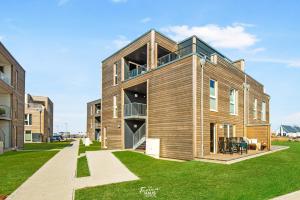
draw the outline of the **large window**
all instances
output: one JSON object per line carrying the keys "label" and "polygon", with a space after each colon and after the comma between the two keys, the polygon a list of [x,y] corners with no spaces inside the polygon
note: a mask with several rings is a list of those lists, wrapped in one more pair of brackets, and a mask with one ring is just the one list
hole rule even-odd
{"label": "large window", "polygon": [[25,125],[32,125],[32,114],[25,114]]}
{"label": "large window", "polygon": [[235,125],[227,124],[225,124],[224,127],[224,137],[228,138],[235,137],[236,137],[236,129]]}
{"label": "large window", "polygon": [[237,111],[238,94],[237,90],[233,89],[231,89],[230,92],[230,114],[235,115],[237,115],[238,112]]}
{"label": "large window", "polygon": [[254,99],[253,106],[253,118],[256,119],[257,119],[257,99]]}
{"label": "large window", "polygon": [[118,83],[118,62],[114,64],[113,67],[113,85],[117,85]]}
{"label": "large window", "polygon": [[264,121],[266,121],[266,103],[264,102],[262,102],[261,116],[261,120]]}
{"label": "large window", "polygon": [[117,106],[117,96],[113,96],[113,118],[117,118],[118,107]]}
{"label": "large window", "polygon": [[210,82],[210,110],[213,111],[217,111],[218,108],[217,107],[218,102],[217,97],[217,83],[216,81],[211,79]]}

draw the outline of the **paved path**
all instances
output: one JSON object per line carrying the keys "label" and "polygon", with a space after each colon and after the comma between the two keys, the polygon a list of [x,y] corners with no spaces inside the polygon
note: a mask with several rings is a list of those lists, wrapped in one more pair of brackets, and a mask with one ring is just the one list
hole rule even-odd
{"label": "paved path", "polygon": [[78,151],[79,141],[74,141],[72,146],[66,147],[63,149],[52,158],[28,179],[14,192],[6,200],[72,200],[73,196],[74,183],[74,179],[76,170],[77,156]]}
{"label": "paved path", "polygon": [[94,151],[86,152],[89,167],[91,176],[89,177],[77,178],[75,182],[75,189],[95,186],[121,182],[135,180],[140,179],[128,170],[126,166],[121,163],[112,153],[111,151],[105,150],[103,151]]}
{"label": "paved path", "polygon": [[300,191],[295,191],[297,192],[294,192],[284,195],[271,199],[273,200],[299,200],[300,198]]}

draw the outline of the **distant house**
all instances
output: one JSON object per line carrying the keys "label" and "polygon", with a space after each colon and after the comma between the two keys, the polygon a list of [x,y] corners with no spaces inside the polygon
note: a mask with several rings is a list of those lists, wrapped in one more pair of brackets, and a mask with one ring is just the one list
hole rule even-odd
{"label": "distant house", "polygon": [[297,137],[300,137],[300,127],[298,126],[297,126],[281,125],[277,131],[276,130],[276,135],[279,136]]}

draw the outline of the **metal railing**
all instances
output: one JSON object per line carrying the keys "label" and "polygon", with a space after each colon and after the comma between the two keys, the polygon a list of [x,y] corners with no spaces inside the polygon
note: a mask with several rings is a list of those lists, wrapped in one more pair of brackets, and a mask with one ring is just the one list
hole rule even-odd
{"label": "metal railing", "polygon": [[0,79],[7,83],[8,84],[10,84],[10,79],[9,78],[5,73],[1,72],[0,73]]}
{"label": "metal railing", "polygon": [[44,108],[44,106],[40,104],[36,103],[29,103],[27,104],[28,108],[32,108],[40,110],[43,110]]}
{"label": "metal railing", "polygon": [[8,106],[4,105],[0,105],[0,115],[1,117],[5,117],[10,118],[11,116],[11,108]]}
{"label": "metal railing", "polygon": [[95,127],[99,128],[100,126],[101,128],[101,122],[95,122]]}
{"label": "metal railing", "polygon": [[145,141],[146,137],[146,124],[144,123],[133,135],[133,149],[135,149],[139,146]]}
{"label": "metal railing", "polygon": [[159,58],[158,57],[157,64],[159,66],[166,64],[175,60],[180,59],[180,58],[192,53],[193,51],[192,45],[190,45],[185,47],[184,47],[174,52],[172,52],[163,56]]}
{"label": "metal railing", "polygon": [[128,64],[124,63],[126,64],[126,68],[129,69],[129,65],[134,65],[135,67],[134,69],[130,70],[127,72],[127,76],[124,78],[127,79],[132,78],[142,74],[146,72],[147,72],[147,66],[146,64],[142,65],[140,65],[136,63],[129,61]]}
{"label": "metal railing", "polygon": [[146,116],[147,114],[147,105],[142,103],[138,103],[134,102],[134,103],[125,104],[124,107],[124,115],[125,117],[132,116]]}

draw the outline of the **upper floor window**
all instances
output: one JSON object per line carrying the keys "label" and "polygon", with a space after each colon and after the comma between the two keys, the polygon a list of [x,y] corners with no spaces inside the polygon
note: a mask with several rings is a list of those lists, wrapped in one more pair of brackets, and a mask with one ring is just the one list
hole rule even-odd
{"label": "upper floor window", "polygon": [[93,115],[93,106],[91,104],[90,109],[90,115]]}
{"label": "upper floor window", "polygon": [[15,88],[18,89],[18,71],[15,72],[15,77],[16,81],[15,84]]}
{"label": "upper floor window", "polygon": [[238,91],[234,89],[231,89],[230,92],[230,114],[235,115],[237,115],[238,112],[237,111],[238,103],[237,105],[238,99]]}
{"label": "upper floor window", "polygon": [[118,63],[115,63],[113,66],[113,85],[118,85]]}
{"label": "upper floor window", "polygon": [[117,118],[117,113],[118,109],[117,104],[117,96],[113,96],[113,118]]}
{"label": "upper floor window", "polygon": [[218,104],[217,97],[217,83],[216,81],[211,79],[210,82],[210,110],[213,111],[217,111],[217,102]]}
{"label": "upper floor window", "polygon": [[266,121],[266,104],[263,100],[262,104],[261,115],[261,119],[262,121]]}
{"label": "upper floor window", "polygon": [[25,122],[24,120],[25,124],[26,125],[32,125],[32,114],[25,114]]}
{"label": "upper floor window", "polygon": [[254,99],[253,106],[253,118],[256,119],[257,119],[257,99]]}

